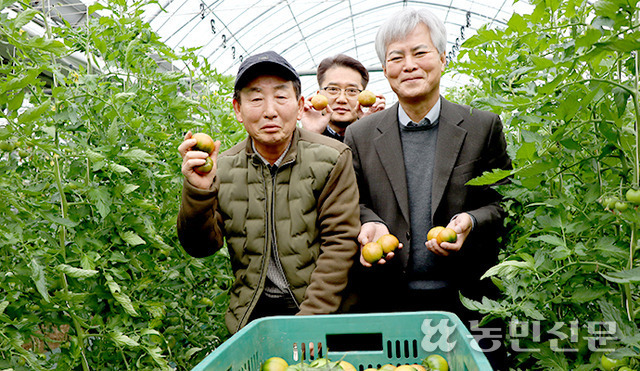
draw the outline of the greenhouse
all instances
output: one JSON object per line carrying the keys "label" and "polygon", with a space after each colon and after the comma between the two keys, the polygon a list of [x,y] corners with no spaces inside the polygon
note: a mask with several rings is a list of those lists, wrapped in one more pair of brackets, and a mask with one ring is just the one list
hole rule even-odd
{"label": "greenhouse", "polygon": [[361,0],[158,0],[0,0],[0,370],[429,371],[448,370],[640,370],[640,138],[639,133],[640,3],[627,0],[415,1]]}

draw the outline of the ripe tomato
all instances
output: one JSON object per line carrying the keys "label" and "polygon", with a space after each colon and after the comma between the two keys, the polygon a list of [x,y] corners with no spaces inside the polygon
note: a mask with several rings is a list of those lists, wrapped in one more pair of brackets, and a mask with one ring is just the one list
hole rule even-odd
{"label": "ripe tomato", "polygon": [[436,240],[439,246],[442,242],[456,243],[457,239],[457,235],[455,231],[453,229],[449,228],[445,228],[436,236]]}
{"label": "ripe tomato", "polygon": [[436,236],[445,228],[441,226],[437,226],[430,229],[427,235],[427,240],[430,240],[436,238]]}

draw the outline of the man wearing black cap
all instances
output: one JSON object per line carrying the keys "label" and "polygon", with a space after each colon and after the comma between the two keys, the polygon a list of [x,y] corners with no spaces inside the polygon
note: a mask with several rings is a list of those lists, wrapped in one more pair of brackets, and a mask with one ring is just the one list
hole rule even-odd
{"label": "man wearing black cap", "polygon": [[[230,294],[230,306],[226,316],[227,327],[233,334],[253,319],[270,315],[297,314],[323,314],[335,312],[340,305],[348,274],[358,250],[356,238],[360,227],[357,189],[350,150],[346,145],[297,127],[304,105],[299,76],[293,67],[276,52],[265,52],[248,57],[240,66],[235,82],[233,105],[238,122],[242,122],[249,135],[247,139],[218,155],[220,142],[216,141],[213,154],[191,149],[196,142],[188,132],[178,149],[183,159],[182,172],[185,177],[177,226],[181,243],[186,252],[195,257],[209,256],[227,244],[235,278]],[[209,155],[215,164],[211,172],[200,175],[193,168],[204,164]]]}

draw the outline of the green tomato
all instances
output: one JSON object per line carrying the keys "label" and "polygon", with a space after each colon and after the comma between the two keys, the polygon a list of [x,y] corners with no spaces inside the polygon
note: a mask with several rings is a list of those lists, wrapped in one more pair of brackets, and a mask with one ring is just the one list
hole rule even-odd
{"label": "green tomato", "polygon": [[603,197],[601,200],[601,204],[606,208],[611,210],[612,209],[615,207],[615,203],[618,201],[617,198],[613,197]]}
{"label": "green tomato", "polygon": [[7,140],[5,141],[0,141],[0,150],[4,151],[9,152],[13,151],[16,147],[16,146],[15,142]]}
{"label": "green tomato", "polygon": [[626,200],[636,205],[640,205],[640,190],[633,189],[629,189],[626,193]]}
{"label": "green tomato", "polygon": [[427,357],[423,360],[422,364],[427,370],[432,371],[448,371],[449,367],[448,363],[446,359],[440,355],[436,354],[432,354]]}
{"label": "green tomato", "polygon": [[615,209],[620,212],[622,212],[628,209],[629,205],[628,203],[620,201],[617,201],[615,204]]}
{"label": "green tomato", "polygon": [[601,365],[604,371],[610,371],[617,370],[622,366],[624,366],[628,364],[628,360],[626,358],[618,359],[614,359],[607,357],[604,353],[601,358]]}
{"label": "green tomato", "polygon": [[620,371],[635,371],[629,367],[625,366],[622,367],[617,370]]}
{"label": "green tomato", "polygon": [[213,304],[214,304],[212,300],[206,297],[204,297],[200,299],[200,303],[209,306],[213,306]]}

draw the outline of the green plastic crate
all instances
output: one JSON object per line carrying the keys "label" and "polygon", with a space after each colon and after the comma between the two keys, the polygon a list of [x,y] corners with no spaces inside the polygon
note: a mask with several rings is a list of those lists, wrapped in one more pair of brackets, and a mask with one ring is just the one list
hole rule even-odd
{"label": "green plastic crate", "polygon": [[[299,316],[280,316],[261,318],[250,323],[218,347],[192,370],[197,371],[259,371],[263,361],[272,356],[282,357],[290,364],[298,363],[302,360],[308,361],[321,357],[327,357],[333,361],[343,359],[352,364],[360,371],[370,367],[377,367],[389,363],[394,364],[419,363],[430,354],[439,354],[446,358],[452,371],[492,371],[490,364],[458,317],[454,313],[434,311],[416,312]],[[314,348],[314,357],[308,352],[311,342]]]}

